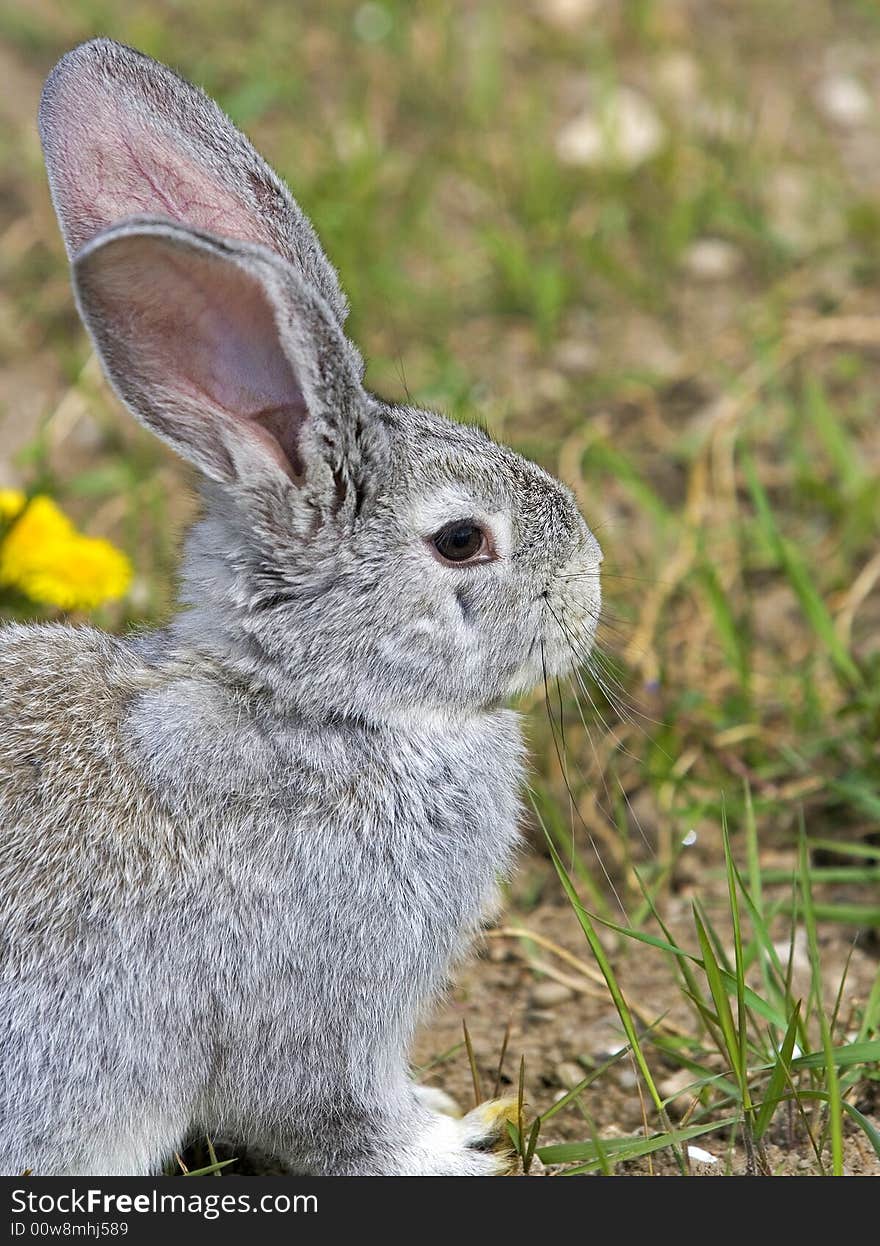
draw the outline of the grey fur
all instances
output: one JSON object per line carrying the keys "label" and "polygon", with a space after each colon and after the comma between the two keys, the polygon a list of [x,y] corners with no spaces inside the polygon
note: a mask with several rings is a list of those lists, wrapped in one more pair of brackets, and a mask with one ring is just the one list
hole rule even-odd
{"label": "grey fur", "polygon": [[[210,100],[152,61],[102,39],[69,53],[48,81],[40,123],[58,215],[72,255],[78,303],[114,386],[135,415],[203,470],[205,512],[186,540],[178,612],[166,630],[121,638],[63,625],[5,628],[0,639],[0,1172],[149,1174],[194,1131],[228,1135],[275,1153],[301,1173],[494,1173],[500,1117],[480,1109],[458,1122],[441,1116],[410,1083],[406,1057],[414,1029],[469,944],[515,854],[523,757],[518,720],[504,701],[589,650],[599,610],[599,550],[567,489],[480,431],[427,412],[388,405],[362,390],[360,358],[341,333],[345,302],[309,226],[287,192]],[[446,522],[471,517],[491,531],[498,557],[480,565],[449,567],[432,555],[427,539]],[[135,196],[116,130],[90,126],[89,117],[135,116],[153,164]],[[181,149],[198,173],[198,220],[169,213],[162,169],[179,171]],[[243,169],[256,169],[272,195],[232,201]],[[100,220],[75,190],[102,169]],[[166,334],[168,324],[194,342],[194,365]],[[257,319],[215,302],[234,289]]]}

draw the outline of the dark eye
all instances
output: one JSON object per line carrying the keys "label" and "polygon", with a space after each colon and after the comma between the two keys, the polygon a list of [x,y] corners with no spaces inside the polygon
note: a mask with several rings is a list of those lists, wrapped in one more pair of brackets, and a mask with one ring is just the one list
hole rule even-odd
{"label": "dark eye", "polygon": [[463,563],[489,553],[489,544],[485,531],[472,520],[463,520],[447,524],[430,539],[437,553],[446,561],[453,563]]}

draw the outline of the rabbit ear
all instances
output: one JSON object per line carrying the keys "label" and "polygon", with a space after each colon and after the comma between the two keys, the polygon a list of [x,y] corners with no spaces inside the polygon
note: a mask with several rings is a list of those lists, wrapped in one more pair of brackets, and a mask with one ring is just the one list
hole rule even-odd
{"label": "rabbit ear", "polygon": [[210,97],[149,57],[104,38],[74,48],[56,65],[45,86],[40,106],[39,123],[52,195],[70,257],[104,229],[134,215],[161,216],[222,237],[260,243],[290,262],[320,294],[342,325],[348,310],[335,271],[324,255],[314,231],[282,182]]}
{"label": "rabbit ear", "polygon": [[77,254],[73,263],[74,283],[81,313],[115,389],[137,417],[213,480],[255,487],[269,474],[279,486],[289,477],[319,506],[342,506],[350,483],[356,495],[366,399],[360,384],[360,361],[323,299],[272,253],[254,244],[225,242],[169,222],[144,218],[125,222],[98,235]]}

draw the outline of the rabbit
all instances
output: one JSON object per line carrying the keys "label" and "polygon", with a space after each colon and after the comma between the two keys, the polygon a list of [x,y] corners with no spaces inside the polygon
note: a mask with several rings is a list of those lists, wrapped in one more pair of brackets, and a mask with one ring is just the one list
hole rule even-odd
{"label": "rabbit", "polygon": [[65,54],[46,82],[38,118],[53,200],[71,263],[76,303],[113,390],[134,416],[199,472],[203,507],[184,544],[177,611],[164,628],[118,636],[61,622],[0,629],[0,1164],[3,1174],[152,1175],[194,1134],[223,1135],[277,1156],[286,1171],[304,1175],[492,1175],[509,1171],[508,1101],[489,1102],[456,1119],[439,1093],[413,1084],[407,1058],[415,1028],[444,991],[516,861],[526,760],[519,717],[507,702],[588,654],[600,609],[600,549],[567,487],[478,428],[368,394],[360,354],[344,333],[348,303],[310,225],[282,182],[207,95],[139,52],[102,37]]}

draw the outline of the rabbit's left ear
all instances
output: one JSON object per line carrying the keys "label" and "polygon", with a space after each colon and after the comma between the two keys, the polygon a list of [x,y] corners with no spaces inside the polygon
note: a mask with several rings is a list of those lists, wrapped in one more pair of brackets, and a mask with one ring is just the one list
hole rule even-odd
{"label": "rabbit's left ear", "polygon": [[120,397],[140,420],[210,478],[238,490],[252,488],[273,477],[276,489],[296,485],[298,494],[324,512],[354,503],[365,480],[366,444],[378,434],[369,423],[368,401],[360,382],[360,360],[325,301],[286,263],[259,245],[223,241],[170,222],[145,218],[127,221],[98,235],[75,256],[72,271],[80,310],[106,370]]}
{"label": "rabbit's left ear", "polygon": [[74,48],[58,62],[45,84],[39,111],[39,126],[53,200],[71,259],[97,234],[127,218],[138,216],[163,217],[221,237],[262,244],[288,262],[323,299],[341,325],[348,309],[336,275],[311,226],[285,185],[212,99],[159,62],[113,41],[102,37]]}

